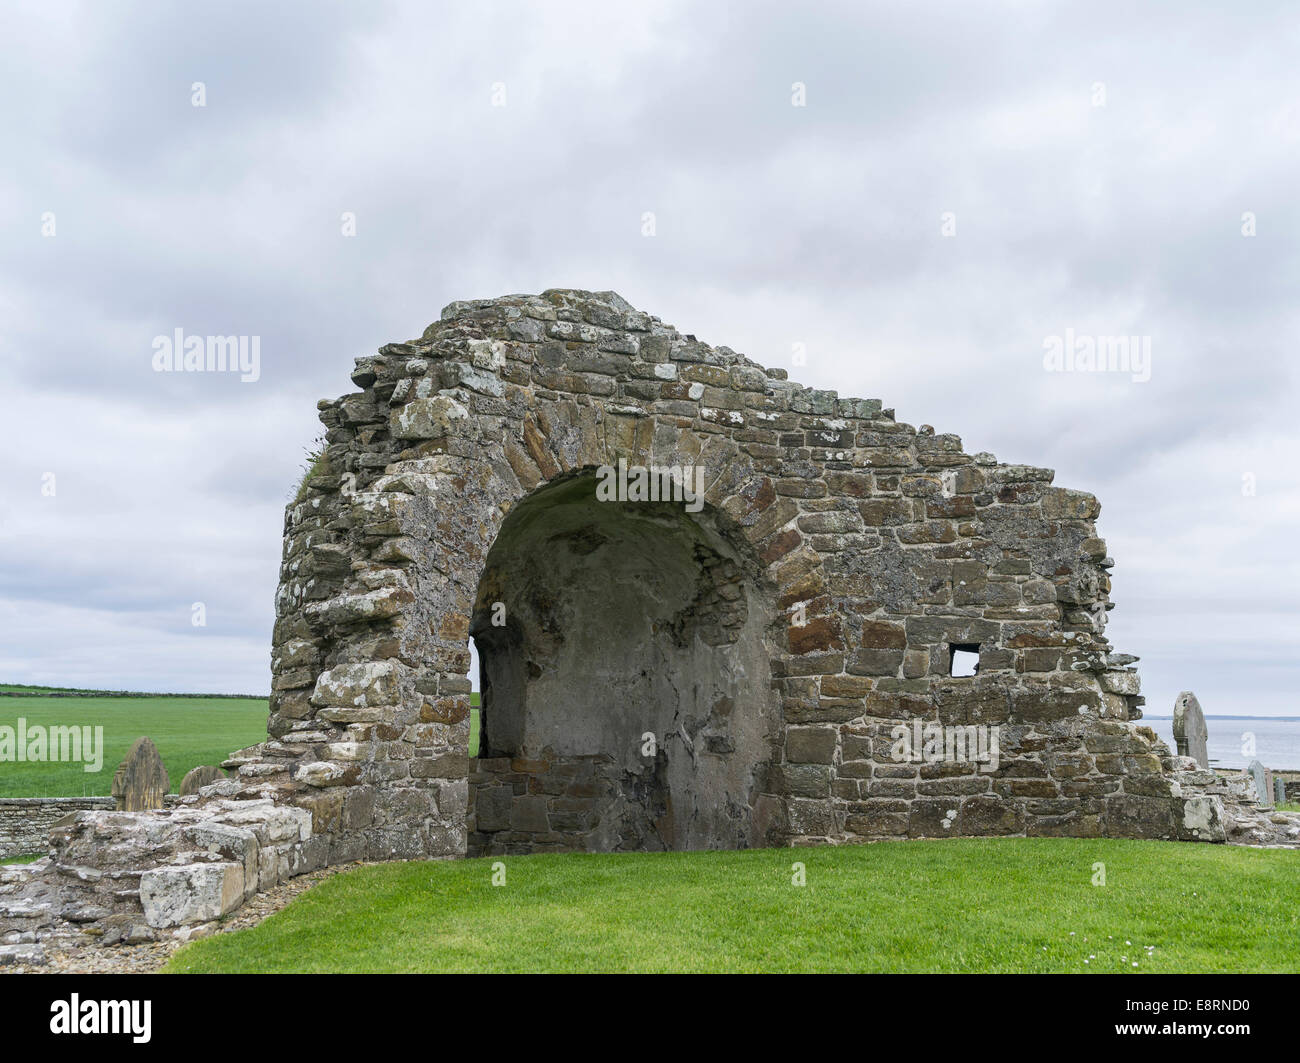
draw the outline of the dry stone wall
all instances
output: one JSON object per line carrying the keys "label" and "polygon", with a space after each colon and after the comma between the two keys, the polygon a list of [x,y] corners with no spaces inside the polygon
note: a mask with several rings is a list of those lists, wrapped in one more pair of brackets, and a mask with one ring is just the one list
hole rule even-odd
{"label": "dry stone wall", "polygon": [[92,798],[36,798],[0,799],[0,859],[24,855],[42,854],[48,850],[48,832],[58,821],[75,812],[85,810],[111,809],[115,806],[112,797]]}

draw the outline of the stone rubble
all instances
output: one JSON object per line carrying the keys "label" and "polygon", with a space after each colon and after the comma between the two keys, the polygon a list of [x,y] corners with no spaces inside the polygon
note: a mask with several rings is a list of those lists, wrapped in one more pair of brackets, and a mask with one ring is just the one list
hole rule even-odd
{"label": "stone rubble", "polygon": [[247,902],[236,912],[217,921],[190,926],[158,939],[131,944],[123,942],[105,948],[98,937],[76,924],[64,924],[58,932],[46,935],[40,945],[0,945],[0,973],[96,973],[111,974],[154,973],[161,969],[178,949],[189,942],[220,933],[230,933],[253,926],[281,909],[300,894],[325,878],[358,865],[338,865],[299,876],[259,894]]}

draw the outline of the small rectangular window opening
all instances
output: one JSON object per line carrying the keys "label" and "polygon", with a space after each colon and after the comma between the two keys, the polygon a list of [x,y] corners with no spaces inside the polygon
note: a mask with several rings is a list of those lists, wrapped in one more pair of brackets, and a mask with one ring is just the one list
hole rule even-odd
{"label": "small rectangular window opening", "polygon": [[978,671],[980,645],[976,644],[955,644],[950,644],[950,675],[954,677],[967,677],[976,675]]}

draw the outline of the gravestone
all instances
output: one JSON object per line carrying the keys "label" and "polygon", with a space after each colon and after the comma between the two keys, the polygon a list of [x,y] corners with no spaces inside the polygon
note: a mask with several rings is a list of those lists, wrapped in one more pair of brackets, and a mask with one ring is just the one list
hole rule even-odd
{"label": "gravestone", "polygon": [[210,765],[201,765],[190,770],[184,777],[178,791],[180,797],[188,796],[196,793],[201,787],[224,778],[225,774],[217,767]]}
{"label": "gravestone", "polygon": [[1280,777],[1275,775],[1273,780],[1274,788],[1274,800],[1275,804],[1284,804],[1286,801],[1286,787],[1285,780]]}
{"label": "gravestone", "polygon": [[1250,763],[1246,771],[1253,781],[1257,802],[1262,805],[1272,805],[1272,794],[1269,782],[1269,772],[1260,761],[1256,759]]}
{"label": "gravestone", "polygon": [[156,747],[149,737],[140,737],[134,744],[114,774],[111,791],[118,811],[140,811],[162,808],[170,786],[168,774]]}
{"label": "gravestone", "polygon": [[1173,730],[1179,755],[1193,757],[1201,768],[1209,768],[1207,744],[1207,729],[1203,712],[1195,695],[1188,690],[1179,694],[1175,701],[1173,720]]}

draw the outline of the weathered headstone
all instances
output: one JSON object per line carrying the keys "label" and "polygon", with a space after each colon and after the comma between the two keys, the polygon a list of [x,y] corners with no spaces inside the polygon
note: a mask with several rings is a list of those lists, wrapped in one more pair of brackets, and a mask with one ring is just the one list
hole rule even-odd
{"label": "weathered headstone", "polygon": [[111,791],[118,811],[139,811],[162,808],[170,786],[168,774],[156,747],[149,737],[140,737],[134,744],[114,774]]}
{"label": "weathered headstone", "polygon": [[201,765],[190,770],[184,777],[178,791],[180,797],[188,796],[196,793],[202,787],[219,780],[225,778],[225,774],[217,767],[210,765]]}
{"label": "weathered headstone", "polygon": [[1272,804],[1272,796],[1268,778],[1269,772],[1260,761],[1256,759],[1250,763],[1246,770],[1247,774],[1252,778],[1258,803],[1266,806]]}
{"label": "weathered headstone", "polygon": [[1173,720],[1173,731],[1179,755],[1193,757],[1201,768],[1209,768],[1207,744],[1207,729],[1203,712],[1195,695],[1189,691],[1184,691],[1178,695],[1175,702]]}
{"label": "weathered headstone", "polygon": [[1273,780],[1274,788],[1274,802],[1277,804],[1282,804],[1286,802],[1286,781],[1279,776],[1275,775]]}

